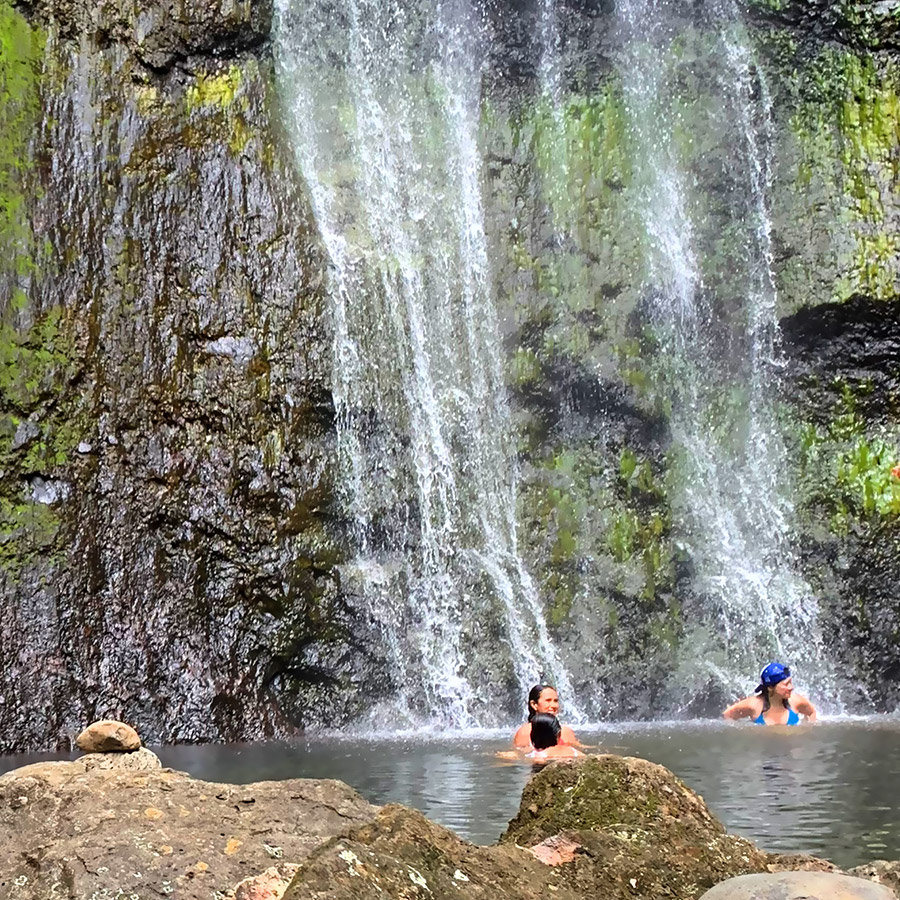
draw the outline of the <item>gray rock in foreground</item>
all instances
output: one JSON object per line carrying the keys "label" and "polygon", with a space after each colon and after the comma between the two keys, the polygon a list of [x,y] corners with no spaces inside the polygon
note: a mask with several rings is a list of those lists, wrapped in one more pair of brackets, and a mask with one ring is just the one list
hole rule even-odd
{"label": "gray rock in foreground", "polygon": [[896,900],[896,895],[887,886],[864,879],[841,874],[811,871],[794,871],[769,874],[751,874],[732,878],[718,884],[703,894],[700,900]]}
{"label": "gray rock in foreground", "polygon": [[71,763],[44,763],[7,773],[0,780],[0,899],[31,900],[170,896],[183,900],[205,900],[228,893],[236,884],[277,864],[302,862],[321,843],[373,818],[378,810],[345,784],[336,781],[298,779],[237,786],[204,782],[173,770],[86,769],[86,757]]}

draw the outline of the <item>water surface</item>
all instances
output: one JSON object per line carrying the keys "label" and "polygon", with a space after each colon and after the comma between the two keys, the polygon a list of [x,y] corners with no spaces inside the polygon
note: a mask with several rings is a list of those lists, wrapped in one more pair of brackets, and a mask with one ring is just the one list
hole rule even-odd
{"label": "water surface", "polygon": [[[877,858],[900,859],[900,719],[887,718],[867,720],[837,720],[810,727],[775,729],[742,724],[699,723],[620,725],[582,735],[604,751],[643,757],[667,766],[701,794],[728,829],[751,839],[769,851],[814,853],[847,867]],[[291,743],[173,746],[155,748],[165,764],[211,781],[241,782],[298,777],[335,778],[348,782],[374,803],[398,802],[419,809],[430,818],[479,843],[493,843],[517,811],[521,792],[532,770],[528,765],[496,759],[495,752],[507,748],[509,736],[498,732],[477,732],[452,737],[416,736],[375,739],[322,738]],[[45,757],[0,757],[0,771]]]}

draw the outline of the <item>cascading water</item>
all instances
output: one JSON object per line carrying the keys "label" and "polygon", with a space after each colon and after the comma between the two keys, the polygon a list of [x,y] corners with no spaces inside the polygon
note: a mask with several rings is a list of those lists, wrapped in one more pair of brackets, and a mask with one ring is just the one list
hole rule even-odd
{"label": "cascading water", "polygon": [[480,84],[485,48],[480,21],[465,0],[351,0],[337,9],[327,0],[293,3],[283,0],[278,11],[277,62],[297,156],[331,264],[329,285],[334,327],[334,392],[340,454],[358,556],[343,572],[369,629],[377,635],[391,684],[382,686],[406,724],[425,721],[454,726],[495,723],[521,706],[523,693],[540,678],[556,681],[576,718],[566,671],[547,631],[540,598],[518,554],[515,516],[516,466],[501,368],[500,340],[483,219],[479,146]]}
{"label": "cascading water", "polygon": [[[767,207],[769,103],[764,79],[753,63],[739,15],[729,0],[709,0],[704,6],[705,25],[693,37],[703,43],[703,64],[716,80],[711,93],[719,108],[709,111],[706,133],[716,133],[722,160],[710,162],[694,144],[691,121],[697,121],[696,100],[678,84],[678,66],[688,67],[683,4],[657,0],[618,0],[617,11],[620,52],[617,59],[637,171],[634,190],[647,235],[649,273],[644,287],[647,318],[659,344],[654,382],[660,404],[667,408],[680,472],[680,494],[675,498],[684,548],[689,552],[695,573],[694,590],[700,601],[692,608],[685,645],[690,654],[671,685],[689,697],[713,677],[732,690],[748,689],[756,667],[775,656],[794,663],[803,679],[815,682],[819,696],[833,696],[833,685],[824,656],[817,604],[808,585],[798,575],[790,544],[791,504],[782,476],[787,458],[778,432],[776,398],[780,366],[771,230]],[[703,203],[704,178],[718,181],[719,204],[728,209],[728,226],[730,278],[738,287],[731,297],[721,288],[726,279],[706,265],[696,219]]]}

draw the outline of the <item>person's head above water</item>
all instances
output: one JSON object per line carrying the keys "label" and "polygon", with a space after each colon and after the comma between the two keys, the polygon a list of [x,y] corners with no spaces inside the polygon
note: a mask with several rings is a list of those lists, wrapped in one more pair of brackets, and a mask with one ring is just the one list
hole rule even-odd
{"label": "person's head above water", "polygon": [[556,716],[559,711],[559,696],[554,686],[547,684],[537,684],[530,690],[528,698],[528,721],[532,722],[536,714],[541,713]]}
{"label": "person's head above water", "polygon": [[754,693],[761,693],[766,703],[767,708],[770,701],[770,696],[774,696],[782,701],[784,705],[788,707],[788,701],[793,691],[792,677],[790,668],[778,662],[771,662],[761,671],[760,682]]}
{"label": "person's head above water", "polygon": [[558,745],[561,730],[561,725],[555,715],[544,713],[536,713],[531,720],[531,743],[536,750],[542,750]]}

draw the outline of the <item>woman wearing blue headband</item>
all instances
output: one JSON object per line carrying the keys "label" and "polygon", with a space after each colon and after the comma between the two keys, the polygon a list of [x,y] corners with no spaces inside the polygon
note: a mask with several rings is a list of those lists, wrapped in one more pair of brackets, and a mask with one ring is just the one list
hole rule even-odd
{"label": "woman wearing blue headband", "polygon": [[754,724],[765,725],[797,725],[801,723],[801,715],[810,723],[815,722],[817,717],[816,709],[807,698],[793,691],[790,668],[777,662],[769,663],[762,671],[760,683],[753,695],[740,700],[727,708],[723,713],[723,718],[735,720],[750,717]]}

